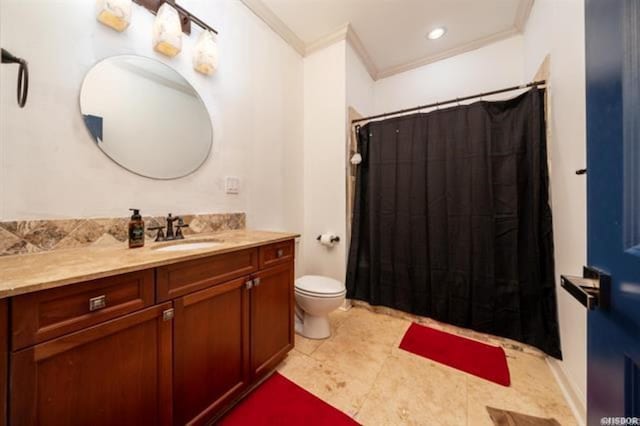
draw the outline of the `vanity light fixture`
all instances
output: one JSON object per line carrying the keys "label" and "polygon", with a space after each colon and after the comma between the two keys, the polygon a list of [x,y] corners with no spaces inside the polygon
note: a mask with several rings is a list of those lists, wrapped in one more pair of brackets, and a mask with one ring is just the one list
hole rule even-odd
{"label": "vanity light fixture", "polygon": [[120,32],[124,31],[130,24],[132,5],[132,0],[97,0],[97,10],[98,12],[97,17],[98,21]]}
{"label": "vanity light fixture", "polygon": [[206,75],[210,75],[214,73],[218,66],[218,49],[214,33],[208,30],[204,30],[200,35],[194,48],[193,57],[193,68],[199,72]]}
{"label": "vanity light fixture", "polygon": [[153,46],[156,51],[169,57],[174,57],[182,51],[182,33],[190,34],[192,22],[204,30],[195,44],[193,55],[193,69],[210,76],[218,67],[218,51],[215,37],[219,32],[181,6],[177,4],[175,0],[96,0],[98,7],[97,19],[104,24],[119,31],[126,29],[130,23],[132,3],[136,3],[143,7],[156,16],[153,25]]}
{"label": "vanity light fixture", "polygon": [[447,31],[445,27],[437,27],[429,32],[427,36],[428,39],[432,40],[436,40],[442,37],[446,32]]}
{"label": "vanity light fixture", "polygon": [[169,2],[165,2],[159,8],[153,26],[153,40],[154,50],[169,57],[173,57],[180,53],[182,46],[182,28],[179,13]]}

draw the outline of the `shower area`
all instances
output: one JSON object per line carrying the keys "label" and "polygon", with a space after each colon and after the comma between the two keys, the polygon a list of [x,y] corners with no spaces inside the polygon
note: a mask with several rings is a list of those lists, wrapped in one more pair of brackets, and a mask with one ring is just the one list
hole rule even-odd
{"label": "shower area", "polygon": [[[348,210],[351,234],[346,281],[347,297],[376,306],[384,306],[462,327],[519,341],[533,346],[556,358],[562,358],[556,304],[552,217],[549,199],[544,80],[529,84],[437,104],[352,120],[354,126],[349,158],[355,159],[348,174],[347,193],[353,204]],[[464,104],[460,102],[525,88],[525,93],[504,101],[478,101]]]}

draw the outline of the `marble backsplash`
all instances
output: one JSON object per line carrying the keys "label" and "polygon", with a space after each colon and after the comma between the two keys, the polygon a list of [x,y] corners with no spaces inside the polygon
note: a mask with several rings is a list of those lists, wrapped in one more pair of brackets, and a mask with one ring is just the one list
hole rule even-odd
{"label": "marble backsplash", "polygon": [[[93,245],[106,245],[127,244],[128,238],[128,225],[130,218],[100,218],[78,219],[48,220],[32,220],[0,222],[0,256],[31,253]],[[180,215],[189,226],[183,229],[183,234],[188,235],[238,229],[244,229],[246,225],[246,217],[244,213],[230,213],[226,214],[214,214]],[[144,217],[145,227],[164,226],[166,222],[164,217]],[[146,231],[147,241],[155,239],[155,231]]]}

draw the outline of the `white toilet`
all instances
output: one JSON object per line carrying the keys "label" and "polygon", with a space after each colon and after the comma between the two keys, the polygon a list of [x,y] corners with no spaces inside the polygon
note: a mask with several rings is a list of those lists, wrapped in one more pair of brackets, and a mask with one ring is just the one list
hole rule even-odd
{"label": "white toilet", "polygon": [[346,290],[342,283],[334,279],[322,276],[307,275],[297,279],[295,283],[296,315],[295,328],[297,333],[307,338],[314,339],[324,339],[329,337],[331,333],[328,314],[341,306],[345,300]]}

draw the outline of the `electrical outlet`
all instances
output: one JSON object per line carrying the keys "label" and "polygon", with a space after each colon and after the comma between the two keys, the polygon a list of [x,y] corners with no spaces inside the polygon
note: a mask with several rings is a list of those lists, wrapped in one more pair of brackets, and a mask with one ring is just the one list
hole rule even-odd
{"label": "electrical outlet", "polygon": [[225,179],[225,192],[228,194],[238,194],[240,189],[240,180],[238,177],[234,176],[226,176]]}

